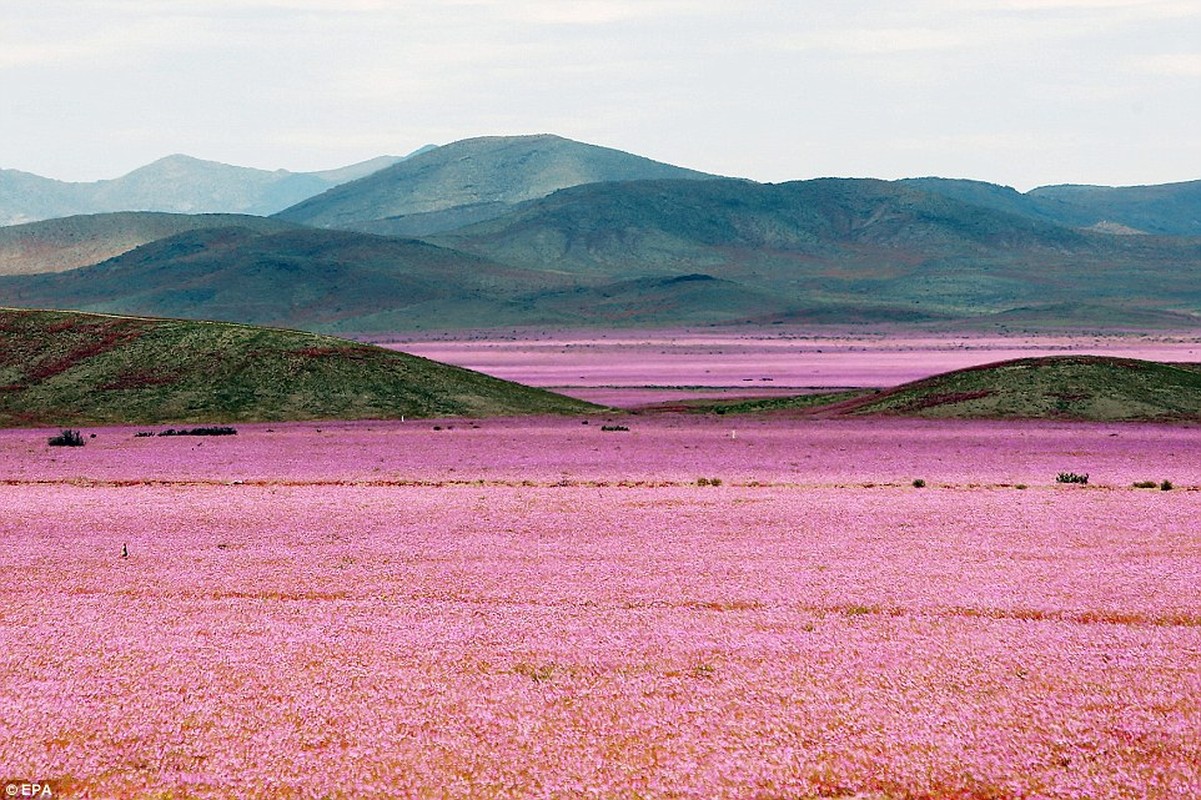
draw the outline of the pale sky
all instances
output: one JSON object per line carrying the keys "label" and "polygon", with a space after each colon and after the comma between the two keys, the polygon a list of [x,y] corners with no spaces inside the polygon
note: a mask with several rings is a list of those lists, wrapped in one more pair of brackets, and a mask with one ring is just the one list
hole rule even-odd
{"label": "pale sky", "polygon": [[981,179],[1025,189],[1052,183],[1142,184],[1201,179],[1201,0],[421,0],[0,0],[0,166],[65,180],[112,178],[172,152],[264,169],[316,170],[480,135],[550,132],[701,170],[773,182],[824,176],[893,178],[932,175]]}

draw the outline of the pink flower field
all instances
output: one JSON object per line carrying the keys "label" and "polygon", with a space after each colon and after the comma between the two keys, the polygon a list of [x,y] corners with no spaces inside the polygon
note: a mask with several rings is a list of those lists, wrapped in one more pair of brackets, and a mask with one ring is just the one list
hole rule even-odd
{"label": "pink flower field", "polygon": [[626,408],[682,398],[737,395],[769,396],[809,389],[849,387],[889,387],[938,373],[985,363],[1032,356],[1083,353],[1175,362],[1201,362],[1201,341],[1194,332],[1035,335],[963,333],[918,333],[880,324],[831,333],[831,329],[788,326],[711,328],[643,331],[523,331],[519,337],[486,332],[384,342],[386,346],[531,385],[547,387],[589,401]]}
{"label": "pink flower field", "polygon": [[[760,420],[649,415],[612,418],[629,431],[601,431],[608,418],[246,425],[233,437],[134,438],[135,429],[100,428],[83,448],[48,448],[46,431],[0,430],[0,780],[50,780],[56,796],[100,798],[1193,798],[1201,793],[1201,428],[1171,426]],[[1057,472],[1089,472],[1088,486],[1056,484]],[[1134,480],[1167,480],[1173,491],[1131,488]]]}

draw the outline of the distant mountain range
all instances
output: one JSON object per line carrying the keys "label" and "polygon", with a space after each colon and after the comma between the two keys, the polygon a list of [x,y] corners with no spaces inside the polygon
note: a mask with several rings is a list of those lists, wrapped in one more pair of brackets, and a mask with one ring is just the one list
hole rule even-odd
{"label": "distant mountain range", "polygon": [[233,166],[172,154],[118,178],[93,182],[63,182],[15,170],[0,170],[0,225],[10,225],[75,215],[122,211],[156,211],[182,213],[234,213],[269,215],[337,185],[366,175],[401,161],[404,157],[382,156],[338,169],[315,172],[272,171]]}
{"label": "distant mountain range", "polygon": [[1025,193],[983,182],[930,178],[890,181],[833,178],[772,184],[717,177],[553,135],[475,138],[427,150],[311,196],[273,216],[122,214],[82,216],[0,229],[0,304],[209,318],[343,332],[533,324],[616,326],[757,322],[969,321],[995,325],[1192,326],[1201,322],[1201,181],[1146,187],[1046,187]]}

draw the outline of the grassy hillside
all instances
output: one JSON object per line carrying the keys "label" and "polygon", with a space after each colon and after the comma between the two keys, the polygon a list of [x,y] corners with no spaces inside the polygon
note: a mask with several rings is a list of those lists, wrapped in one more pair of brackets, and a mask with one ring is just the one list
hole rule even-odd
{"label": "grassy hillside", "polygon": [[863,415],[879,414],[941,418],[1028,418],[1108,421],[1201,419],[1201,365],[1179,365],[1120,358],[1092,356],[1053,356],[1019,359],[955,371],[907,384],[833,408],[842,414]]}
{"label": "grassy hillside", "polygon": [[332,189],[280,212],[277,216],[288,221],[320,227],[406,235],[426,234],[501,214],[517,203],[541,197],[561,188],[595,182],[666,178],[705,178],[711,176],[615,150],[548,135],[482,137],[460,141],[418,154],[389,168]]}
{"label": "grassy hillside", "polygon": [[664,404],[664,408],[723,414],[781,413],[828,418],[844,416],[889,416],[943,419],[1040,419],[1086,421],[1201,421],[1201,364],[1172,364],[1103,356],[1070,355],[1025,358],[983,365],[945,373],[884,390],[870,388],[749,400],[696,400]]}
{"label": "grassy hillside", "polygon": [[586,403],[409,355],[336,338],[300,332],[229,324],[95,315],[70,312],[0,309],[0,426],[63,426],[107,423],[126,424],[380,418],[577,412],[595,408]]}
{"label": "grassy hillside", "polygon": [[142,245],[186,231],[220,228],[242,228],[261,233],[278,232],[295,228],[289,224],[256,216],[229,214],[176,214],[156,212],[120,212],[114,213],[72,216],[0,228],[0,275],[13,275],[59,272],[95,264],[122,254]]}

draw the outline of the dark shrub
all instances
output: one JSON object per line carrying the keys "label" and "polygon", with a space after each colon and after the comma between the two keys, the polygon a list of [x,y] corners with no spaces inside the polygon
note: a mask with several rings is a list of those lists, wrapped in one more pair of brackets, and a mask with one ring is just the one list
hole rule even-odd
{"label": "dark shrub", "polygon": [[1168,480],[1163,480],[1159,487],[1162,491],[1169,491],[1174,488],[1172,482]]}
{"label": "dark shrub", "polygon": [[78,430],[64,429],[59,434],[48,439],[49,446],[71,446],[73,447],[84,446],[85,442],[81,434]]}
{"label": "dark shrub", "polygon": [[912,481],[912,486],[915,488],[923,488],[927,485],[924,479],[919,478]]}
{"label": "dark shrub", "polygon": [[208,427],[200,427],[189,429],[177,429],[170,428],[157,434],[160,436],[207,436],[236,435],[237,432],[235,428],[226,426],[212,426]]}
{"label": "dark shrub", "polygon": [[1086,485],[1088,483],[1089,477],[1087,473],[1083,474],[1079,474],[1072,472],[1062,472],[1057,475],[1056,480],[1058,483],[1062,483]]}

